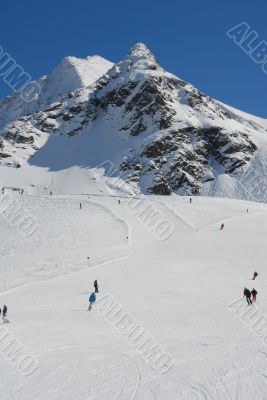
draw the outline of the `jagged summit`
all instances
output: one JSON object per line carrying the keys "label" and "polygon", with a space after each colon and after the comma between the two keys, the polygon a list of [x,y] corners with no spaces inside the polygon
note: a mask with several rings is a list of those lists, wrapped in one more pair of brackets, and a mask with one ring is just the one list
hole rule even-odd
{"label": "jagged summit", "polygon": [[136,43],[131,49],[127,57],[127,58],[131,59],[132,62],[135,62],[141,60],[149,60],[154,62],[157,63],[156,57],[154,55],[148,47],[143,43],[139,42],[140,43]]}
{"label": "jagged summit", "polygon": [[127,82],[136,82],[141,81],[150,75],[156,75],[161,74],[165,72],[160,66],[155,56],[145,44],[141,43],[137,43],[132,47],[130,51],[123,60],[117,63],[108,71],[107,75],[104,79],[100,78],[101,84],[106,86],[109,81],[110,88],[112,86],[113,89],[118,86]]}
{"label": "jagged summit", "polygon": [[123,62],[127,64],[131,63],[130,64],[133,70],[154,70],[161,69],[161,68],[156,58],[149,48],[146,45],[142,43],[136,43],[132,48],[128,54],[125,58]]}

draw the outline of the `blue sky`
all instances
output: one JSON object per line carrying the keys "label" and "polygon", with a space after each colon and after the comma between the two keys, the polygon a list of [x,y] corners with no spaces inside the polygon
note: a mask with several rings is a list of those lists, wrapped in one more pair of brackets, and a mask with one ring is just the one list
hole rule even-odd
{"label": "blue sky", "polygon": [[[162,1],[142,0],[115,0],[111,1],[69,0],[40,1],[32,0],[17,0],[10,2],[1,2],[0,44],[34,79],[52,70],[65,55],[84,57],[88,55],[99,54],[115,63],[122,59],[134,43],[142,41],[149,46],[165,69],[190,82],[207,94],[242,110],[267,118],[267,75],[262,70],[260,65],[253,62],[226,34],[227,30],[245,20],[258,33],[261,40],[267,40],[267,0],[166,0]],[[10,93],[9,87],[0,79],[0,97]]]}

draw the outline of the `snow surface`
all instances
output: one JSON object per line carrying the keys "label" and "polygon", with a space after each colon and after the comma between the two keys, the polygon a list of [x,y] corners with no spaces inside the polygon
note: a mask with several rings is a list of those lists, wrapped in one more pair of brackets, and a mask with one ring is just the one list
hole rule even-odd
{"label": "snow surface", "polygon": [[65,57],[46,79],[45,86],[43,90],[44,94],[44,98],[40,99],[41,102],[45,102],[47,104],[58,99],[60,95],[67,93],[80,88],[86,87],[92,84],[109,70],[113,65],[111,62],[99,56],[91,56],[84,59],[73,57]]}
{"label": "snow surface", "polygon": [[40,86],[41,90],[37,101],[26,103],[19,93],[15,93],[10,96],[6,97],[0,101],[0,128],[2,128],[11,121],[13,121],[24,115],[30,114],[34,112],[42,110],[46,106],[61,99],[63,95],[65,95],[72,91],[92,85],[93,83],[108,71],[113,65],[111,62],[97,55],[95,56],[89,56],[85,59],[81,59],[76,57],[65,57],[53,71],[48,75],[40,78],[35,82]]}
{"label": "snow surface", "polygon": [[[129,198],[121,194],[120,198],[105,193],[104,186],[90,196],[17,196],[16,200],[38,220],[38,230],[31,236],[23,239],[14,227],[1,214],[0,251],[2,256],[1,269],[1,304],[7,303],[10,323],[5,326],[39,362],[37,370],[31,376],[22,376],[11,362],[7,361],[0,349],[0,400],[173,400],[177,399],[188,400],[264,400],[267,395],[266,369],[267,365],[267,348],[259,337],[228,309],[228,305],[242,296],[244,285],[252,287],[251,276],[256,269],[260,275],[254,283],[259,293],[257,309],[260,316],[267,313],[267,279],[264,274],[267,252],[265,239],[267,232],[267,210],[265,204],[218,198],[193,197],[193,203],[189,204],[189,198],[174,196],[166,197],[148,196],[140,198],[147,207],[152,205],[174,226],[174,232],[167,240],[161,241],[132,209]],[[95,278],[99,281],[100,291],[98,298],[108,293],[149,332],[175,360],[174,366],[163,375],[152,369],[116,328],[95,309],[88,313],[88,298]],[[219,230],[222,221],[226,225],[223,231]]]}

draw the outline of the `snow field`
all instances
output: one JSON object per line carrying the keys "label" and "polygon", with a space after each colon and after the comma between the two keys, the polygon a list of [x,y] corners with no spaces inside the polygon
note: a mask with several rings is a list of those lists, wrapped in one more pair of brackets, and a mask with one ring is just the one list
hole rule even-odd
{"label": "snow field", "polygon": [[[22,196],[23,203],[40,221],[39,230],[27,240],[22,239],[1,215],[1,251],[5,261],[10,288],[2,293],[0,302],[8,305],[10,323],[7,328],[40,361],[37,369],[31,376],[23,377],[4,356],[0,357],[1,380],[0,385],[1,399],[8,400],[74,400],[116,400],[192,399],[261,400],[266,399],[267,383],[264,372],[267,366],[267,349],[260,337],[229,309],[229,305],[242,296],[243,287],[256,269],[260,275],[255,283],[259,295],[257,312],[266,315],[267,280],[264,273],[267,252],[264,238],[267,232],[267,216],[264,204],[225,199],[194,198],[191,205],[188,198],[173,196],[166,198],[149,195],[149,199],[174,225],[174,233],[165,241],[158,240],[142,221],[129,211],[126,198],[121,198],[120,206],[116,198],[107,196],[88,198]],[[88,314],[88,299],[94,279],[98,279],[100,290],[98,298],[108,293],[171,354],[175,361],[174,367],[164,375],[151,368],[121,333],[115,328],[113,323],[100,315],[95,308]],[[37,278],[32,271],[43,264],[46,268]],[[92,256],[89,267],[83,263],[88,254]],[[223,231],[218,230],[223,221],[226,225]],[[80,198],[84,209],[79,209]]]}

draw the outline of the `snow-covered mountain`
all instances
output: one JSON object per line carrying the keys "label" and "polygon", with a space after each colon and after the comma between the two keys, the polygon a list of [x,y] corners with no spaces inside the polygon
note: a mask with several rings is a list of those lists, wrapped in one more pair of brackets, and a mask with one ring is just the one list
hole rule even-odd
{"label": "snow-covered mountain", "polygon": [[[267,251],[263,238],[267,233],[267,206],[258,202],[197,196],[190,200],[187,196],[161,196],[153,194],[204,194],[262,200],[266,200],[267,144],[267,121],[234,109],[208,97],[189,84],[162,69],[152,53],[142,44],[137,44],[124,60],[114,65],[97,56],[83,60],[67,57],[49,76],[39,79],[42,89],[37,101],[26,105],[17,94],[0,102],[0,187],[9,187],[0,192],[0,256],[0,307],[8,306],[7,315],[1,315],[0,330],[0,400],[7,400],[232,400],[267,400],[266,364],[267,356],[266,348],[267,278],[264,273]],[[243,296],[244,286],[258,291],[257,301],[250,307]],[[89,313],[88,302],[97,278],[99,286],[96,302]],[[18,196],[9,194],[10,185],[26,189]],[[257,279],[251,280],[255,269],[258,273]],[[140,192],[138,196],[127,195]]]}
{"label": "snow-covered mountain", "polygon": [[[123,61],[114,65],[99,57],[90,57],[85,60],[68,57],[47,77],[41,78],[42,92],[36,102],[25,105],[17,94],[0,102],[1,147],[0,162],[3,167],[15,167],[17,172],[7,172],[7,168],[0,168],[0,181],[5,184],[19,176],[22,185],[31,186],[35,184],[49,186],[53,180],[53,189],[59,193],[74,190],[71,184],[66,185],[61,181],[75,169],[75,191],[86,190],[87,170],[92,168],[107,177],[115,175],[131,185],[137,192],[161,194],[198,194],[233,197],[266,201],[267,195],[265,191],[267,171],[267,121],[236,110],[217,101],[204,94],[188,83],[162,69],[153,54],[144,44],[137,43]],[[44,171],[50,172],[49,179],[45,177]]]}
{"label": "snow-covered mountain", "polygon": [[56,101],[61,100],[63,96],[70,92],[90,85],[98,79],[110,69],[113,65],[112,63],[99,56],[94,56],[83,59],[73,57],[65,57],[56,68],[52,71],[50,75],[42,77],[36,81],[40,87],[40,94],[36,100],[29,103],[25,102],[18,92],[3,99],[0,104],[0,116],[1,114],[0,125],[1,128],[10,122],[14,121],[22,116],[30,114],[41,110],[45,107]]}

